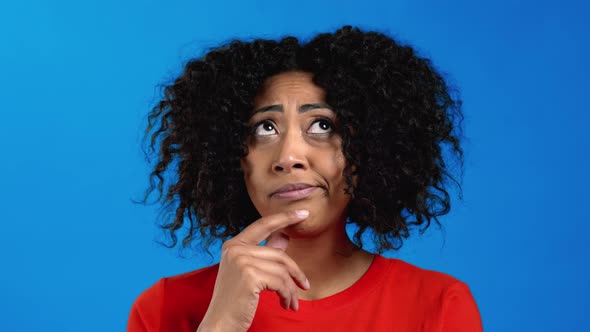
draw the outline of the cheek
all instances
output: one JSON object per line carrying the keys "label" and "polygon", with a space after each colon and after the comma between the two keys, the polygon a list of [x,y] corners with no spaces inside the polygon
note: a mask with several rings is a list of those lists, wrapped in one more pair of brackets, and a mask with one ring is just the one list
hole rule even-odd
{"label": "cheek", "polygon": [[346,160],[342,150],[342,143],[340,138],[339,138],[331,143],[331,158],[325,160],[330,162],[331,176],[334,179],[339,179],[343,178],[343,172],[346,164]]}
{"label": "cheek", "polygon": [[241,159],[241,166],[243,174],[244,182],[250,197],[253,202],[256,203],[257,197],[261,194],[262,190],[262,184],[264,184],[267,176],[264,172],[264,164],[265,162],[263,156],[259,155],[255,153],[249,153],[247,156]]}
{"label": "cheek", "polygon": [[[346,189],[348,184],[344,175],[344,171],[346,164],[346,160],[343,154],[341,152],[334,156],[332,160],[334,172],[331,173],[332,179],[332,189],[334,193],[334,198],[348,202],[350,201],[350,195],[346,193]],[[356,176],[354,176],[352,180],[353,182],[353,187],[356,186]]]}
{"label": "cheek", "polygon": [[331,157],[327,158],[321,158],[319,161],[318,168],[322,170],[321,173],[327,180],[331,182],[332,187],[340,187],[346,184],[345,177],[344,179],[343,173],[345,165],[345,159],[343,154],[340,151],[332,153]]}
{"label": "cheek", "polygon": [[339,152],[335,154],[332,161],[335,169],[334,176],[338,177],[339,178],[343,178],[343,174],[346,163],[346,160],[343,154],[339,150]]}
{"label": "cheek", "polygon": [[252,191],[255,187],[256,178],[255,175],[255,166],[252,162],[253,158],[242,158],[241,161],[241,166],[246,187],[250,195],[252,196]]}
{"label": "cheek", "polygon": [[257,173],[261,173],[261,170],[266,162],[264,153],[261,153],[252,148],[251,147],[248,154],[240,160],[242,170],[244,174],[245,178],[252,178],[256,177]]}

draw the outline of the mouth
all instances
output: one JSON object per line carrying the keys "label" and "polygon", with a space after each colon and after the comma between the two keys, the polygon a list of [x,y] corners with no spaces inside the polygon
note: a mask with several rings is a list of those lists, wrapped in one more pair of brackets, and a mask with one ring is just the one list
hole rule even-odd
{"label": "mouth", "polygon": [[271,198],[279,199],[284,200],[297,200],[305,198],[309,196],[314,192],[320,188],[316,186],[312,186],[307,184],[301,183],[296,183],[290,184],[284,186],[280,188],[276,191],[271,194]]}

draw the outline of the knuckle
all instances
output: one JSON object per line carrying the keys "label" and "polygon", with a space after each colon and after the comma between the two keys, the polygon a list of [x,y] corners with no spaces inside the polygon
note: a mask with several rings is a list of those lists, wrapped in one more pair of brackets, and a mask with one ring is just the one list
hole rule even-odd
{"label": "knuckle", "polygon": [[287,273],[283,273],[281,277],[284,284],[288,287],[290,291],[295,291],[295,285],[293,281],[291,276]]}
{"label": "knuckle", "polygon": [[222,259],[232,261],[239,257],[239,251],[237,247],[235,246],[226,246],[222,251]]}
{"label": "knuckle", "polygon": [[248,266],[248,264],[250,261],[249,257],[242,255],[236,255],[234,259],[233,260],[237,266]]}
{"label": "knuckle", "polygon": [[284,251],[280,250],[279,249],[280,253],[278,253],[281,264],[283,264],[290,274],[294,275],[298,275],[302,274],[302,272],[297,265]]}
{"label": "knuckle", "polygon": [[245,265],[241,267],[241,272],[244,278],[251,280],[256,280],[257,274],[256,268],[254,266],[250,265]]}
{"label": "knuckle", "polygon": [[283,264],[288,265],[294,264],[294,262],[292,258],[283,250],[276,248],[275,249],[275,250],[278,256],[281,260]]}
{"label": "knuckle", "polygon": [[233,243],[232,240],[228,240],[223,243],[221,249],[223,253],[225,251],[232,247]]}
{"label": "knuckle", "polygon": [[269,248],[271,249],[273,254],[278,260],[281,264],[285,266],[289,266],[292,260],[284,250],[277,248]]}

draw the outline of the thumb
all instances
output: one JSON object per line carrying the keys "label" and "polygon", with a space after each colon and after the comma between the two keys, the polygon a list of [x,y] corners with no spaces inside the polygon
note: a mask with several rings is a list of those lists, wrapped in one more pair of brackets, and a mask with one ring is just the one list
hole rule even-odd
{"label": "thumb", "polygon": [[276,248],[283,250],[283,251],[287,249],[288,244],[289,240],[288,236],[285,235],[279,232],[273,232],[267,239],[265,246]]}

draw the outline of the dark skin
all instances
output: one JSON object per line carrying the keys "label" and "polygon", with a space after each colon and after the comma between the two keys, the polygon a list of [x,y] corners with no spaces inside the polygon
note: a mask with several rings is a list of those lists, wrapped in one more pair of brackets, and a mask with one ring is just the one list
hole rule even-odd
{"label": "dark skin", "polygon": [[[220,265],[212,300],[199,330],[246,331],[250,326],[258,304],[259,294],[263,289],[278,292],[283,307],[298,310],[298,299],[315,300],[335,294],[351,286],[367,271],[373,259],[373,255],[355,246],[348,237],[345,230],[346,211],[351,196],[345,193],[346,183],[343,173],[345,161],[341,148],[341,139],[334,129],[337,124],[335,114],[325,102],[323,90],[312,83],[311,74],[303,72],[285,72],[269,78],[256,98],[254,110],[250,123],[254,131],[248,141],[248,153],[241,161],[246,186],[251,200],[262,217],[251,224],[238,235],[223,244]],[[292,184],[304,184],[305,188],[292,188],[281,191]],[[258,246],[266,239],[266,246]],[[300,216],[295,211],[305,211]]]}

